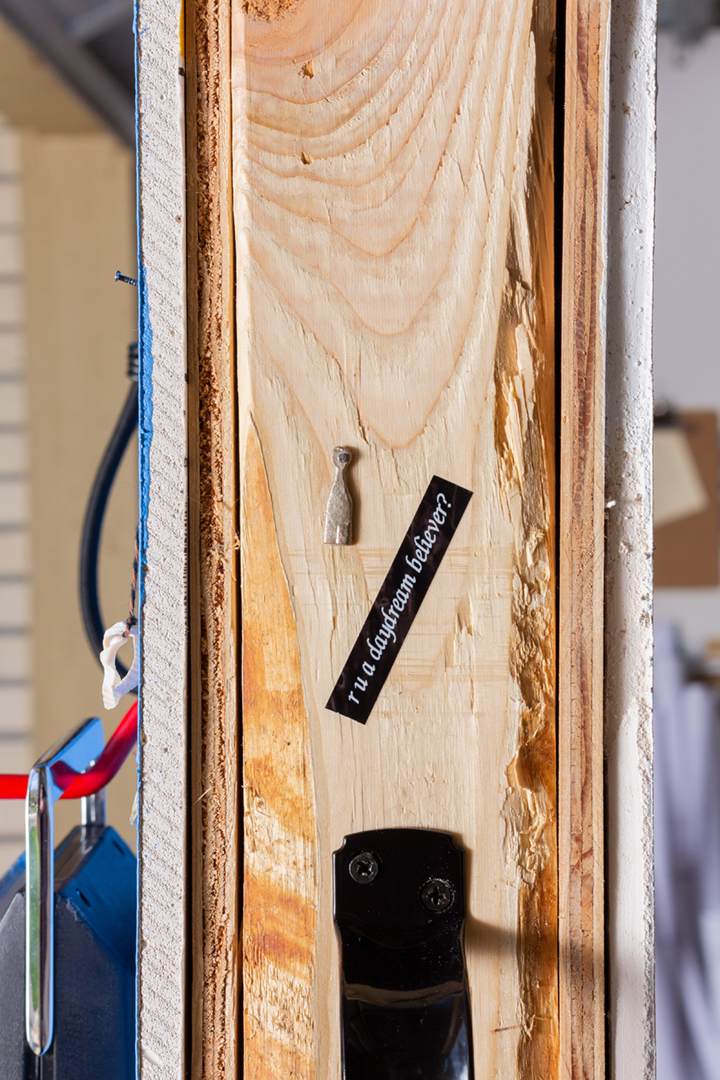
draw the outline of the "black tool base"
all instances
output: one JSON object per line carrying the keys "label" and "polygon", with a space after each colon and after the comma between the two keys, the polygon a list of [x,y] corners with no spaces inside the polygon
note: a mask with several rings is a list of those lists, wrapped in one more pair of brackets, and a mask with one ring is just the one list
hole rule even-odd
{"label": "black tool base", "polygon": [[465,990],[424,1005],[381,1006],[371,1002],[343,997],[342,1009],[344,1080],[470,1080],[473,1071],[470,1056],[470,1026],[468,997]]}
{"label": "black tool base", "polygon": [[334,856],[335,916],[342,948],[341,1008],[343,1080],[473,1080],[470,1006],[462,942],[465,914],[463,852],[454,844],[451,834],[421,829],[384,829],[349,835]]}
{"label": "black tool base", "polygon": [[0,882],[0,1080],[132,1080],[135,1076],[135,960],[136,858],[112,827],[76,827],[55,851],[55,1034],[48,1052],[37,1058],[25,1041],[24,993],[25,927],[24,855]]}

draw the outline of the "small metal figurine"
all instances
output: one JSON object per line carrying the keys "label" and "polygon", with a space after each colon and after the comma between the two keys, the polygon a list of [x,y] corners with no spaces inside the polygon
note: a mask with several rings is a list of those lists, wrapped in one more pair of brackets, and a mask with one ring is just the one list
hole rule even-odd
{"label": "small metal figurine", "polygon": [[338,545],[348,545],[352,543],[352,501],[345,482],[345,471],[352,459],[352,454],[350,450],[344,447],[334,447],[332,458],[336,470],[327,505],[324,535],[324,543]]}

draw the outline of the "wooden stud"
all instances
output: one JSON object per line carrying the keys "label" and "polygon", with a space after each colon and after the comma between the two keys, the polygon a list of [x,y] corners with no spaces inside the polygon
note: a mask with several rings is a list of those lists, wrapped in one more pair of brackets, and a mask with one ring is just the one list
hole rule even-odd
{"label": "wooden stud", "polygon": [[[242,580],[245,882],[243,952],[246,1076],[255,1080],[339,1075],[338,952],[332,921],[331,854],[348,831],[400,825],[449,829],[468,852],[470,915],[467,940],[478,1078],[553,1077],[558,1069],[555,687],[555,582],[553,188],[553,4],[548,0],[372,1],[359,6],[319,0],[235,0],[233,7],[233,171],[237,276],[240,514]],[[366,727],[327,712],[323,706],[433,472],[473,489],[473,500]],[[354,545],[323,545],[323,523],[336,444],[353,451]]]}
{"label": "wooden stud", "polygon": [[239,994],[238,947],[239,923],[240,824],[238,759],[239,753],[236,635],[237,631],[234,304],[231,183],[229,45],[230,20],[228,0],[192,0],[185,5],[187,101],[188,276],[190,535],[189,555],[191,631],[191,808],[192,954],[191,977],[191,1074],[194,1080],[230,1080],[238,1075]]}
{"label": "wooden stud", "polygon": [[[602,271],[603,119],[607,5],[574,5],[567,12],[564,271],[563,278],[563,377],[561,442],[560,705],[560,754],[559,769],[561,1064],[565,1076],[603,1076],[604,1037],[602,841],[602,416],[602,325],[600,317],[600,288]],[[215,1005],[198,1010],[203,1035],[194,1052],[220,1068],[212,1047],[232,1040],[233,1020],[220,1019],[221,985],[231,988],[228,941],[218,953],[215,935],[211,953],[198,936],[195,954],[209,980]],[[196,835],[210,841],[212,851],[203,858],[210,877],[196,879],[196,916],[202,910],[204,930],[224,921],[217,907],[206,908],[207,897],[215,899],[210,867],[219,854],[206,823]],[[259,499],[258,508],[272,504],[266,469],[260,466],[262,444],[256,433],[248,433],[245,484]],[[290,953],[307,976],[317,959],[309,960],[311,928],[315,925],[314,905],[301,900],[298,910],[305,926]],[[301,756],[301,818],[309,823],[300,829],[301,847],[311,844],[316,823],[306,781],[310,757]],[[227,447],[233,419],[227,412],[227,396],[210,385],[210,399],[224,408],[224,432],[219,445]],[[260,1076],[273,1057],[255,1042],[246,1062]],[[299,1041],[296,1075],[311,1075],[313,1056]],[[258,962],[267,939],[251,929],[251,960]],[[219,216],[215,216],[214,242],[218,251],[229,251]],[[204,773],[197,771],[195,787],[201,796],[211,771],[206,761]],[[306,721],[301,719],[295,748],[309,746]],[[258,22],[276,23],[285,14],[282,4],[273,18],[259,10]],[[227,668],[229,635],[214,654]],[[298,722],[298,683],[291,693],[293,725]],[[313,57],[301,64],[305,79],[315,78]],[[212,110],[223,112],[217,82]],[[205,188],[223,197],[223,180]],[[196,973],[196,988],[207,995],[208,985]],[[225,733],[218,744],[207,738],[206,747],[232,743]],[[301,151],[302,164],[312,165],[310,152]],[[224,295],[215,278],[212,297]],[[305,863],[312,884],[315,863]],[[232,1076],[231,1053],[223,1068]],[[217,956],[225,973],[217,980]],[[203,43],[197,22],[194,40]],[[287,915],[280,914],[281,923],[287,930]],[[250,554],[252,530],[247,531]]]}
{"label": "wooden stud", "polygon": [[605,331],[603,319],[604,219],[606,153],[605,146],[609,10],[609,0],[573,0],[566,7],[565,103],[561,358],[559,628],[559,756],[560,990],[561,1076],[578,1080],[599,1080],[604,1076],[605,1000],[604,990],[605,938],[603,820],[604,475],[604,365]]}

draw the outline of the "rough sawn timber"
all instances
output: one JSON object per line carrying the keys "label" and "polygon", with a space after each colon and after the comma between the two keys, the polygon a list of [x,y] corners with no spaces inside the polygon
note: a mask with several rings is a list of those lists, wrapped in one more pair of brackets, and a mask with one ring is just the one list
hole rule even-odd
{"label": "rough sawn timber", "polygon": [[191,1077],[195,1080],[228,1080],[238,1075],[239,1041],[239,967],[238,962],[240,853],[237,656],[237,524],[235,418],[234,279],[232,229],[230,97],[230,0],[185,0],[188,288],[187,293],[188,337],[189,590],[190,608],[191,918],[192,950],[190,1008]]}
{"label": "rough sawn timber", "polygon": [[[243,968],[246,1078],[337,1078],[340,1074],[338,949],[332,921],[331,855],[349,832],[392,825],[450,830],[467,852],[469,916],[466,941],[472,1002],[477,1080],[555,1077],[558,1070],[555,647],[553,168],[553,7],[550,0],[357,0],[233,0],[233,171],[237,280],[238,414],[242,604],[244,843]],[[366,727],[326,711],[324,705],[432,474],[473,489],[471,503]],[[353,449],[354,545],[324,546],[323,520],[336,444]]]}
{"label": "rough sawn timber", "polygon": [[597,1080],[605,1075],[605,918],[603,822],[604,810],[604,687],[605,341],[605,240],[607,84],[610,0],[573,0],[566,6],[565,107],[563,201],[559,553],[558,798],[559,826],[559,917],[561,1076],[570,1080]]}

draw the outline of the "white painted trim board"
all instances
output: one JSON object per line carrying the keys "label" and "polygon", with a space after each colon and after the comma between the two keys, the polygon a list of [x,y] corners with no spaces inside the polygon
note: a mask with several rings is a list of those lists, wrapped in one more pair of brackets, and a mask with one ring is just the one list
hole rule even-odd
{"label": "white painted trim board", "polygon": [[653,834],[652,781],[653,532],[652,511],[652,311],[655,169],[656,5],[638,0],[614,0],[611,17],[607,271],[606,490],[606,646],[605,654],[607,945],[608,949],[609,1075],[614,1080],[652,1080],[655,1074]]}
{"label": "white painted trim board", "polygon": [[186,855],[187,781],[186,688],[187,597],[186,592],[187,445],[186,400],[184,90],[179,68],[182,0],[138,0],[136,13],[138,101],[140,316],[140,488],[141,510],[141,683],[140,776],[138,827],[139,885],[138,942],[138,1074],[141,1080],[180,1080],[184,1077],[186,908],[187,890]]}

